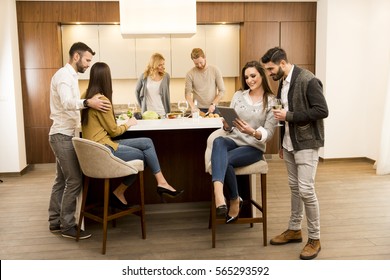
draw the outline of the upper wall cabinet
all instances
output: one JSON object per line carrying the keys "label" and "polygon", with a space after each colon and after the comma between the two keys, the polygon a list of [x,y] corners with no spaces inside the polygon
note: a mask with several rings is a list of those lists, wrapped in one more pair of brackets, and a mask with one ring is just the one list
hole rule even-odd
{"label": "upper wall cabinet", "polygon": [[[146,67],[152,54],[156,52],[160,53],[164,56],[166,71],[170,74],[172,78],[184,78],[186,74],[194,65],[190,57],[192,49],[197,47],[201,48],[205,51],[207,62],[216,66],[220,69],[224,77],[235,77],[239,76],[239,25],[198,25],[196,34],[190,38],[147,38],[123,39],[120,33],[120,29],[118,25],[62,25],[62,34],[63,60],[64,64],[69,60],[68,52],[71,46],[74,42],[81,41],[85,43],[93,49],[96,53],[93,59],[92,64],[98,61],[106,62],[110,67],[113,79],[136,79],[142,74]],[[86,72],[80,75],[80,79],[89,79],[90,67]]]}
{"label": "upper wall cabinet", "polygon": [[136,49],[135,68],[136,66],[137,77],[139,77],[145,70],[150,60],[150,57],[155,53],[160,53],[165,59],[165,71],[171,74],[171,51],[170,38],[152,38],[140,39],[135,39]]}
{"label": "upper wall cabinet", "polygon": [[190,38],[171,38],[172,62],[172,77],[184,78],[186,74],[194,65],[190,55],[193,48],[201,48],[205,51],[207,63],[218,67],[221,71],[224,77],[239,77],[239,25],[198,25],[196,34]]}
{"label": "upper wall cabinet", "polygon": [[215,65],[220,68],[221,72],[224,77],[238,77],[240,72],[239,61],[239,49],[240,39],[239,35],[240,29],[239,25],[209,25],[205,26],[206,44],[206,48],[205,50],[208,63]]}
{"label": "upper wall cabinet", "polygon": [[186,74],[194,65],[193,61],[191,59],[191,52],[193,48],[201,48],[206,52],[206,41],[205,26],[198,25],[196,34],[190,38],[171,38],[171,44],[172,56],[172,77],[184,78]]}
{"label": "upper wall cabinet", "polygon": [[[113,79],[123,79],[136,78],[135,57],[135,43],[134,39],[123,39],[118,25],[62,25],[62,36],[63,58],[64,65],[69,59],[69,50],[72,44],[79,41],[86,43],[96,53],[90,66],[99,61],[107,63],[110,67],[111,73]],[[80,79],[89,79],[90,67],[87,71],[79,76]]]}
{"label": "upper wall cabinet", "polygon": [[[99,54],[99,45],[98,26],[94,25],[63,25],[61,29],[62,29],[62,40],[63,62],[64,66],[69,60],[69,51],[73,43],[78,42],[82,42],[88,45],[92,50],[96,52],[95,56],[93,58],[91,66],[95,61],[100,61]],[[85,72],[79,75],[79,79],[89,79],[90,67]]]}
{"label": "upper wall cabinet", "polygon": [[121,34],[119,25],[99,25],[99,38],[100,46],[99,50],[100,54],[100,61],[107,63],[110,67],[111,73],[113,79],[127,79],[131,78],[136,77],[136,66],[134,63],[136,56],[136,47],[134,39],[123,39]]}

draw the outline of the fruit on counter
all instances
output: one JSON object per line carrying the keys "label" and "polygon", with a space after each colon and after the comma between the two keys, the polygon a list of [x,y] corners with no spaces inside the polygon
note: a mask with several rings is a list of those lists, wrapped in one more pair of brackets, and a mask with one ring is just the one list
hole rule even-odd
{"label": "fruit on counter", "polygon": [[142,119],[148,120],[152,120],[159,119],[160,117],[157,112],[151,111],[144,111],[146,112],[142,113]]}
{"label": "fruit on counter", "polygon": [[208,115],[203,118],[218,118],[221,116],[218,114],[209,113]]}
{"label": "fruit on counter", "polygon": [[123,113],[124,114],[120,114],[118,117],[119,120],[128,120],[130,118],[127,114]]}
{"label": "fruit on counter", "polygon": [[130,118],[132,118],[133,114],[129,109],[127,112],[127,116]]}

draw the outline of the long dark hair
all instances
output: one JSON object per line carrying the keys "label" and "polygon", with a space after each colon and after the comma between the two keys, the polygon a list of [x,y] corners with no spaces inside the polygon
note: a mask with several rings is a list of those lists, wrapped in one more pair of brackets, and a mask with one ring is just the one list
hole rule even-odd
{"label": "long dark hair", "polygon": [[266,74],[265,70],[262,66],[258,61],[251,61],[246,63],[241,72],[241,78],[242,90],[246,90],[250,88],[249,87],[246,82],[245,75],[245,70],[252,67],[256,68],[258,72],[259,72],[262,79],[262,85],[264,90],[263,101],[263,107],[265,110],[268,106],[268,99],[269,95],[274,96],[274,94],[269,84],[268,76]]}
{"label": "long dark hair", "polygon": [[[106,63],[102,62],[97,62],[91,67],[89,83],[86,92],[85,98],[88,99],[92,98],[95,95],[99,93],[103,95],[108,98],[112,105],[112,85],[111,72],[109,67]],[[82,110],[81,117],[81,121],[82,125],[87,125],[88,121],[88,114],[89,108],[85,108],[87,109]]]}

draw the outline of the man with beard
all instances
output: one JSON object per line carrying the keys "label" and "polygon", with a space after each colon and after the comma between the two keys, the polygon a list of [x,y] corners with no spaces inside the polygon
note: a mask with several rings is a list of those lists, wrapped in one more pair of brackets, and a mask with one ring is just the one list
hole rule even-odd
{"label": "man with beard", "polygon": [[319,157],[318,152],[319,148],[324,146],[324,128],[323,119],[328,116],[328,108],[323,93],[322,83],[309,71],[292,64],[288,61],[286,53],[283,49],[276,47],[267,51],[261,60],[273,80],[281,80],[278,91],[278,96],[282,101],[283,109],[274,111],[274,118],[285,123],[281,130],[281,149],[278,155],[285,160],[288,174],[288,180],[291,192],[291,214],[287,230],[281,234],[271,239],[270,244],[275,245],[281,245],[296,242],[302,242],[301,225],[303,217],[303,206],[305,209],[308,232],[308,241],[300,255],[300,259],[312,259],[316,257],[321,249],[320,240],[320,222],[319,205],[315,190],[315,176]]}
{"label": "man with beard", "polygon": [[212,65],[208,65],[206,62],[206,56],[202,49],[198,48],[194,48],[191,53],[191,58],[195,66],[186,74],[185,83],[185,97],[190,106],[192,111],[195,109],[194,100],[197,100],[198,108],[203,112],[218,113],[216,106],[223,96],[225,92],[225,87],[221,72],[218,68]]}
{"label": "man with beard", "polygon": [[[108,111],[111,107],[110,103],[99,99],[99,95],[91,99],[80,99],[80,94],[78,82],[78,73],[84,73],[89,66],[95,53],[92,49],[82,42],[77,42],[72,45],[69,52],[69,60],[67,64],[56,72],[52,78],[50,88],[50,117],[53,122],[49,134],[49,142],[54,154],[56,158],[56,177],[52,189],[49,206],[49,230],[53,233],[57,233],[62,232],[62,236],[75,239],[77,234],[77,228],[75,216],[76,206],[76,200],[82,188],[82,175],[78,160],[73,147],[72,139],[75,135],[75,131],[80,122],[80,110],[89,107],[102,111]],[[80,239],[84,239],[88,238],[92,235],[81,230]]]}

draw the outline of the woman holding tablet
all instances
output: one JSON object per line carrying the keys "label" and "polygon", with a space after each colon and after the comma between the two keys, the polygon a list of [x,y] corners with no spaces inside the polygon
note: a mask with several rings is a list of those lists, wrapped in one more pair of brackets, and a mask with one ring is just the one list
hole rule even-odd
{"label": "woman holding tablet", "polygon": [[[266,148],[266,142],[270,140],[273,136],[277,120],[273,117],[272,106],[275,97],[269,85],[268,79],[264,69],[258,61],[250,61],[243,68],[241,74],[242,89],[236,92],[232,99],[230,107],[234,108],[239,117],[233,121],[233,127],[229,126],[225,120],[223,125],[226,135],[218,137],[214,140],[211,158],[212,174],[212,182],[213,182],[217,215],[226,217],[226,223],[232,223],[238,219],[241,203],[241,199],[238,193],[237,181],[234,168],[249,165],[262,159],[264,153]],[[223,192],[223,187],[225,183],[229,186],[229,191],[230,207],[228,212],[225,198]]]}

